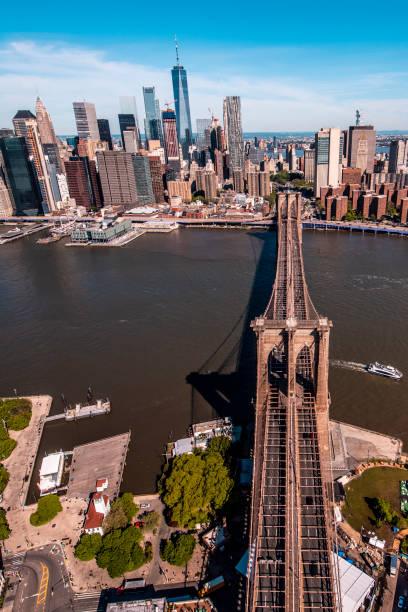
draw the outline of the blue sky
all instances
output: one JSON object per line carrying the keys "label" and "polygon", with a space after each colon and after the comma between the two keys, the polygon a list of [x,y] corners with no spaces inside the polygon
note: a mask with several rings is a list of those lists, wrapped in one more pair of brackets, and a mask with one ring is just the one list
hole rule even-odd
{"label": "blue sky", "polygon": [[406,32],[407,4],[396,2],[389,11],[377,2],[352,3],[290,2],[286,6],[273,3],[224,2],[219,4],[154,1],[138,3],[123,1],[115,5],[103,1],[68,4],[45,1],[34,5],[25,1],[18,3],[18,15],[12,2],[3,7],[0,26],[0,127],[9,126],[14,112],[20,108],[34,108],[35,97],[39,93],[51,114],[58,133],[73,133],[72,100],[84,98],[95,103],[98,116],[110,118],[113,131],[117,132],[118,95],[136,95],[140,119],[144,116],[141,92],[142,85],[156,85],[161,105],[172,99],[169,70],[174,62],[174,33],[179,38],[182,62],[188,71],[192,118],[208,117],[210,108],[220,117],[224,95],[241,95],[244,131],[315,131],[324,125],[345,127],[353,121],[355,108],[362,108],[364,119],[380,129],[408,129],[408,38]]}

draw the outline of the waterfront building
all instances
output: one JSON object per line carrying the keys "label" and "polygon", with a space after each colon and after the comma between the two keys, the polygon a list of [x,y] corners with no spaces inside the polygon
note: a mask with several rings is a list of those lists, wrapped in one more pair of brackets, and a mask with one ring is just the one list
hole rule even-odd
{"label": "waterfront building", "polygon": [[225,114],[225,121],[224,128],[227,139],[227,146],[229,154],[229,166],[231,171],[241,169],[243,174],[245,170],[244,159],[244,147],[242,130],[241,107],[241,100],[239,96],[227,96],[224,102]]}
{"label": "waterfront building", "polygon": [[7,186],[2,176],[1,169],[0,167],[0,219],[3,218],[3,219],[12,215],[13,215],[13,206],[12,195],[10,190]]}
{"label": "waterfront building", "polygon": [[146,155],[135,154],[132,155],[135,177],[136,182],[137,196],[139,204],[144,205],[155,203],[155,197],[153,191],[149,159]]}
{"label": "waterfront building", "polygon": [[[65,164],[66,175],[70,197],[75,199],[76,205],[85,207],[87,211],[98,209],[102,207],[102,202],[98,180],[95,161],[91,160],[86,156],[84,157],[72,157]],[[64,200],[63,195],[61,192],[61,199]]]}
{"label": "waterfront building", "polygon": [[152,183],[152,187],[156,203],[163,203],[164,199],[163,176],[162,161],[159,155],[148,155],[148,158],[150,166],[150,171]]}
{"label": "waterfront building", "polygon": [[401,172],[408,172],[408,140],[392,140],[390,146],[389,166],[388,169],[389,173],[393,173],[397,174]]}
{"label": "waterfront building", "polygon": [[94,103],[83,101],[81,102],[73,102],[74,113],[77,129],[78,137],[85,140],[89,138],[97,140],[100,139],[95,107]]}
{"label": "waterfront building", "polygon": [[320,193],[321,187],[325,186],[338,187],[341,177],[343,150],[343,136],[340,128],[321,128],[321,130],[315,134],[315,165],[314,192],[316,197],[320,197]]}
{"label": "waterfront building", "polygon": [[113,144],[112,139],[109,122],[108,119],[106,119],[100,118],[102,119],[97,119],[98,128],[99,132],[99,136],[100,140],[108,144],[109,150],[113,150]]}
{"label": "waterfront building", "polygon": [[104,202],[104,206],[118,205],[122,205],[126,208],[133,208],[138,202],[135,174],[132,154],[122,151],[106,151],[97,153],[97,160]]}
{"label": "waterfront building", "polygon": [[172,198],[176,196],[180,196],[183,202],[190,202],[192,198],[191,187],[191,181],[174,180],[176,181],[168,181],[167,186],[169,197]]}
{"label": "waterfront building", "polygon": [[30,163],[25,137],[14,137],[12,138],[0,138],[0,170],[4,182],[12,195],[14,204],[15,215],[31,216],[43,214],[42,197],[33,165]]}
{"label": "waterfront building", "polygon": [[352,168],[359,168],[363,172],[372,173],[374,168],[374,161],[376,142],[376,132],[373,126],[366,126],[356,125],[349,128],[348,159],[348,166]]}
{"label": "waterfront building", "polygon": [[196,173],[196,191],[203,191],[206,199],[211,200],[217,197],[217,178],[215,172],[212,170],[198,170]]}
{"label": "waterfront building", "polygon": [[86,514],[83,531],[86,533],[91,534],[97,533],[101,535],[104,535],[103,524],[104,519],[110,511],[110,502],[109,497],[102,492],[108,487],[108,478],[98,479],[96,486],[96,492],[92,493],[88,509]]}
{"label": "waterfront building", "polygon": [[163,136],[161,122],[159,101],[156,97],[155,90],[155,86],[143,87],[143,94],[145,109],[145,136],[147,141],[150,142],[150,140],[163,142]]}
{"label": "waterfront building", "polygon": [[189,147],[192,143],[192,130],[189,98],[187,78],[187,73],[183,66],[179,63],[178,47],[176,42],[176,53],[177,63],[171,71],[173,90],[173,97],[175,101],[175,106],[177,125],[177,132],[178,138],[183,150],[183,154],[184,158],[188,158]]}
{"label": "waterfront building", "polygon": [[40,480],[38,486],[40,490],[40,495],[44,495],[48,493],[55,493],[60,485],[61,483],[64,465],[64,453],[60,452],[61,453],[55,453],[48,455],[43,458],[40,470]]}
{"label": "waterfront building", "polygon": [[123,131],[122,136],[123,147],[126,152],[131,153],[137,153],[139,150],[139,141],[138,134],[136,126],[132,127],[128,127]]}
{"label": "waterfront building", "polygon": [[71,233],[71,242],[87,243],[89,242],[100,243],[108,243],[115,239],[132,230],[132,221],[129,219],[125,219],[114,222],[105,220],[100,223],[85,223],[77,224]]}

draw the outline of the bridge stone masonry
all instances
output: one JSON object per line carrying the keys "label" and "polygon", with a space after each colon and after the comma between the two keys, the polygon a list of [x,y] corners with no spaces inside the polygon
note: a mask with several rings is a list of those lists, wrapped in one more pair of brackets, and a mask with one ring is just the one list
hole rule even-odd
{"label": "bridge stone masonry", "polygon": [[246,605],[247,612],[261,612],[265,610],[292,612],[311,610],[341,610],[338,568],[333,554],[335,534],[334,525],[332,477],[328,414],[329,402],[328,382],[330,321],[317,313],[310,298],[305,278],[302,250],[301,194],[279,194],[277,206],[277,235],[278,251],[276,275],[271,297],[264,314],[251,323],[257,337],[257,393],[255,423],[249,566]]}

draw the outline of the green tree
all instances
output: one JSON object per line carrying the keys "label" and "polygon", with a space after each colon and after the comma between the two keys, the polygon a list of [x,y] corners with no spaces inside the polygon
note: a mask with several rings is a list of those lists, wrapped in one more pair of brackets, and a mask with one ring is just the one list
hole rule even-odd
{"label": "green tree", "polygon": [[144,552],[145,558],[145,562],[148,563],[153,559],[153,551],[151,542],[146,542],[145,545]]}
{"label": "green tree", "polygon": [[17,441],[11,438],[6,438],[8,439],[2,440],[0,442],[0,460],[2,460],[8,458],[14,449],[17,445]]}
{"label": "green tree", "polygon": [[192,535],[183,533],[176,533],[164,545],[161,551],[161,558],[165,561],[172,565],[179,566],[185,565],[191,558],[195,548],[196,544],[195,538]]}
{"label": "green tree", "polygon": [[75,548],[74,556],[82,561],[88,561],[94,558],[101,548],[102,546],[102,536],[99,534],[83,534],[80,539]]}
{"label": "green tree", "polygon": [[114,507],[112,507],[110,511],[104,519],[103,522],[103,528],[104,534],[115,529],[125,528],[129,522],[125,512],[122,505],[119,504]]}
{"label": "green tree", "polygon": [[204,452],[198,451],[192,455],[184,454],[174,459],[168,475],[161,484],[160,492],[164,502],[171,512],[171,520],[182,526],[194,527],[196,523],[205,522],[225,505],[230,495],[233,485],[233,481],[221,455],[217,452]]}
{"label": "green tree", "polygon": [[226,436],[217,436],[212,438],[211,438],[207,446],[207,452],[216,452],[220,453],[224,458],[229,450],[231,446],[231,439]]}
{"label": "green tree", "polygon": [[37,511],[30,515],[30,523],[35,526],[40,526],[47,523],[53,519],[58,513],[62,511],[62,507],[59,499],[56,494],[51,494],[39,498],[37,506]]}
{"label": "green tree", "polygon": [[0,418],[4,419],[8,428],[12,430],[22,430],[30,423],[32,407],[31,401],[26,398],[15,398],[13,399],[0,400]]}
{"label": "green tree", "polygon": [[405,554],[407,554],[408,552],[408,537],[405,537],[401,542],[400,547],[400,551]]}
{"label": "green tree", "polygon": [[11,532],[11,530],[9,527],[7,520],[5,511],[2,509],[0,509],[0,540],[4,540],[8,538]]}
{"label": "green tree", "polygon": [[132,518],[136,515],[140,508],[134,503],[133,498],[133,494],[128,492],[124,493],[112,503],[112,510],[114,510],[120,506],[122,507],[125,514],[127,518],[128,522],[131,522]]}
{"label": "green tree", "polygon": [[143,521],[144,525],[143,529],[146,531],[151,531],[159,526],[161,522],[161,516],[158,512],[152,511],[148,512],[146,512],[141,515],[140,519]]}
{"label": "green tree", "polygon": [[106,568],[111,578],[115,578],[120,576],[127,571],[132,571],[142,566],[146,561],[144,552],[140,545],[143,536],[141,530],[132,526],[130,526],[125,529],[117,529],[110,532],[103,536],[102,541],[102,545],[96,556],[97,565],[102,568]]}
{"label": "green tree", "polygon": [[8,471],[4,468],[4,466],[0,464],[0,493],[2,493],[6,486],[9,480],[9,475]]}

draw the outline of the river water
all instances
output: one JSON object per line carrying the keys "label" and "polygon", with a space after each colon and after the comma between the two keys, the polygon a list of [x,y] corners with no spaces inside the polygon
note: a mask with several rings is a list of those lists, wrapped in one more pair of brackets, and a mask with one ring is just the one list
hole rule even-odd
{"label": "river water", "polygon": [[[169,234],[146,234],[122,249],[67,248],[63,243],[36,245],[38,234],[0,248],[0,317],[1,341],[0,395],[9,395],[15,387],[19,394],[50,393],[54,398],[52,413],[62,412],[61,392],[71,404],[85,400],[89,384],[97,396],[109,396],[112,402],[112,414],[74,423],[57,422],[46,425],[39,455],[131,430],[131,442],[122,488],[136,493],[153,492],[166,442],[184,436],[190,423],[228,413],[244,424],[250,419],[255,364],[254,339],[248,322],[263,311],[274,281],[275,233],[265,231],[181,229]],[[330,356],[332,364],[329,383],[332,398],[331,415],[335,418],[400,437],[408,445],[408,273],[408,242],[403,239],[353,233],[304,231],[304,259],[310,293],[318,311],[333,321]],[[393,364],[407,374],[399,383],[365,373],[362,366],[373,359]]]}

